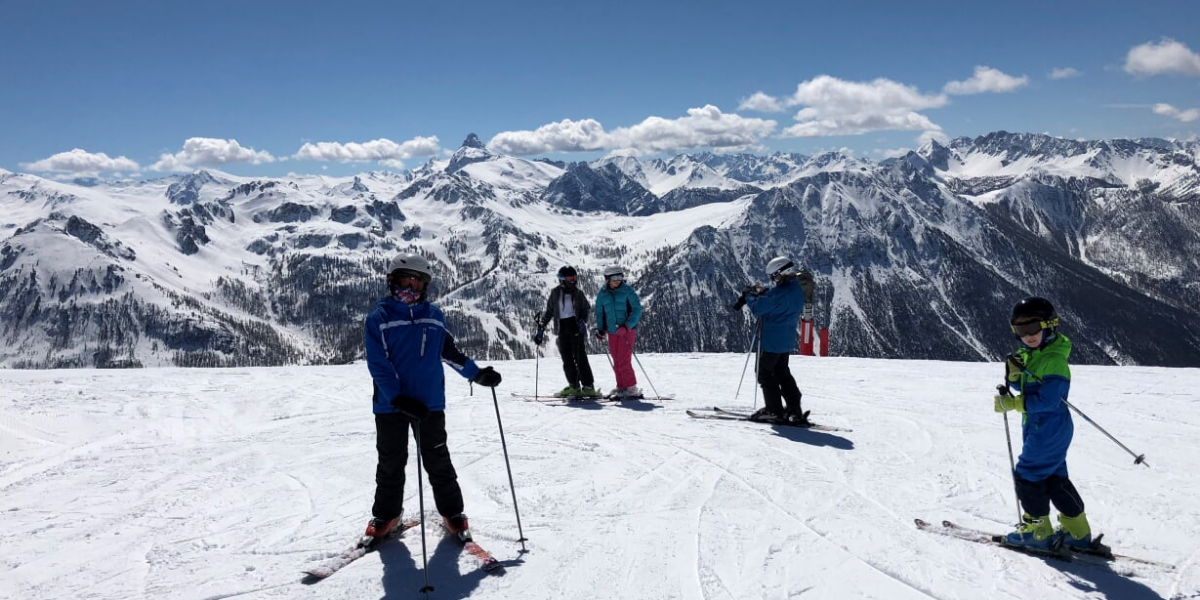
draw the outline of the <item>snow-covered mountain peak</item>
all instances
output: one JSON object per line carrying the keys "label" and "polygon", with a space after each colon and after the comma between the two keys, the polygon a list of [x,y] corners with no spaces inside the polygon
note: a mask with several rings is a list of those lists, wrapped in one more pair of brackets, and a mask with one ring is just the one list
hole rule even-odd
{"label": "snow-covered mountain peak", "polygon": [[455,151],[445,169],[447,173],[452,173],[461,169],[465,166],[471,164],[495,159],[497,155],[493,154],[482,142],[475,133],[470,133],[458,150]]}

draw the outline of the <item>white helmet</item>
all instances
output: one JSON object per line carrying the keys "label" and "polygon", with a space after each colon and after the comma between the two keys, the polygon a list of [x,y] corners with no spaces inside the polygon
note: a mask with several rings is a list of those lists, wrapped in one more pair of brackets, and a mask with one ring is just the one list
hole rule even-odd
{"label": "white helmet", "polygon": [[793,262],[788,258],[784,256],[779,256],[769,261],[766,267],[766,271],[772,280],[774,280],[784,276],[795,275],[797,272]]}
{"label": "white helmet", "polygon": [[388,271],[389,275],[397,270],[411,271],[419,275],[427,283],[431,281],[432,277],[428,260],[419,255],[410,253],[404,253],[396,256],[390,262]]}
{"label": "white helmet", "polygon": [[613,265],[604,268],[602,272],[606,280],[612,279],[616,278],[617,279],[624,280],[624,271],[621,266]]}

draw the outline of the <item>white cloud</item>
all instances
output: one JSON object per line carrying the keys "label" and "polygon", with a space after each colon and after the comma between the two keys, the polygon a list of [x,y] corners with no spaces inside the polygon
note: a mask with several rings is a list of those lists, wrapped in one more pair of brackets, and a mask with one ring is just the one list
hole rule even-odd
{"label": "white cloud", "polygon": [[946,145],[950,143],[950,138],[945,133],[940,130],[930,130],[922,132],[916,139],[918,147],[934,141],[942,145]]}
{"label": "white cloud", "polygon": [[650,117],[635,125],[606,131],[601,123],[593,119],[574,121],[568,119],[544,125],[533,131],[500,132],[487,143],[488,147],[499,152],[516,155],[526,155],[557,152],[581,152],[607,150],[618,150],[651,153],[699,148],[728,149],[751,148],[776,127],[776,121],[744,117],[731,113],[724,113],[714,106],[688,109],[688,116],[673,119]]}
{"label": "white cloud", "polygon": [[1178,120],[1182,122],[1191,122],[1200,119],[1200,108],[1195,108],[1183,110],[1176,108],[1170,104],[1162,103],[1154,104],[1153,111],[1157,114],[1167,116]]}
{"label": "white cloud", "polygon": [[1125,70],[1131,74],[1152,75],[1171,73],[1178,73],[1188,75],[1200,75],[1200,56],[1191,50],[1185,45],[1172,39],[1166,38],[1157,43],[1148,43],[1137,46],[1129,50],[1126,59]]}
{"label": "white cloud", "polygon": [[441,151],[439,140],[436,136],[424,137],[419,136],[401,143],[382,138],[362,143],[354,142],[345,143],[331,142],[305,143],[292,158],[303,160],[346,162],[391,161],[387,166],[395,167],[398,161],[411,158],[433,156]]}
{"label": "white cloud", "polygon": [[949,102],[944,94],[930,95],[922,94],[913,87],[882,78],[867,82],[844,81],[827,75],[822,75],[798,85],[796,92],[785,102],[790,106],[805,105],[795,116],[798,123],[783,130],[782,137],[810,137],[840,135],[853,135],[882,130],[940,130],[939,126],[917,111],[925,109],[942,107]]}
{"label": "white cloud", "polygon": [[783,104],[776,98],[760,91],[754,93],[750,97],[742,99],[737,110],[745,110],[761,112],[782,112],[784,108]]}
{"label": "white cloud", "polygon": [[1081,76],[1083,73],[1072,67],[1058,67],[1053,69],[1052,69],[1048,76],[1052,79],[1056,80],[1072,78]]}
{"label": "white cloud", "polygon": [[486,145],[491,149],[503,153],[517,155],[526,155],[557,152],[581,152],[602,150],[614,146],[606,142],[607,134],[600,122],[593,119],[574,121],[565,119],[558,122],[546,124],[532,131],[513,131],[497,133]]}
{"label": "white cloud", "polygon": [[101,172],[130,171],[136,171],[141,168],[136,162],[124,156],[113,158],[102,152],[98,153],[92,153],[76,148],[69,151],[58,153],[46,158],[30,163],[21,163],[21,167],[37,172],[60,172],[81,175],[95,175]]}
{"label": "white cloud", "polygon": [[886,158],[899,158],[908,154],[912,150],[909,148],[897,148],[887,149],[875,148],[872,152],[877,155],[880,155]]}
{"label": "white cloud", "polygon": [[198,166],[211,166],[235,163],[245,163],[258,164],[275,162],[276,158],[266,151],[259,151],[241,146],[235,139],[226,139],[193,137],[186,140],[181,151],[174,154],[160,154],[160,160],[149,168],[156,171],[186,171]]}
{"label": "white cloud", "polygon": [[957,95],[966,95],[984,93],[1004,93],[1013,91],[1027,85],[1029,81],[1027,76],[1015,77],[1007,74],[997,69],[985,66],[976,66],[972,77],[963,81],[950,81],[942,88],[945,93]]}

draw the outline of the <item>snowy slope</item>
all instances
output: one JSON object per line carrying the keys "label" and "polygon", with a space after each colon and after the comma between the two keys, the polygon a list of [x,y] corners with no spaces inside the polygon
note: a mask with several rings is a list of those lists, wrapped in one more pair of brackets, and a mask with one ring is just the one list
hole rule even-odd
{"label": "snowy slope", "polygon": [[[429,532],[431,598],[623,599],[836,598],[922,599],[1037,598],[1184,599],[1200,595],[1200,485],[1195,441],[1200,429],[1200,370],[1133,367],[1075,367],[1071,400],[1125,443],[1147,456],[1151,469],[1133,465],[1128,455],[1079,418],[1070,463],[1093,523],[1119,551],[1176,565],[1174,570],[1145,567],[1114,571],[1050,561],[916,531],[912,518],[948,519],[996,531],[1016,518],[1001,416],[990,411],[996,364],[796,357],[793,366],[815,420],[854,429],[843,434],[688,419],[684,409],[718,404],[749,408],[755,397],[749,377],[735,401],[744,355],[640,355],[639,380],[674,400],[619,406],[553,406],[515,400],[509,393],[533,391],[533,360],[494,363],[506,380],[497,392],[528,551],[522,556],[491,395],[448,373],[450,443],[477,540],[508,565],[505,576],[484,576],[453,543]],[[359,365],[216,370],[0,371],[0,597],[26,599],[419,598],[421,547],[415,532],[310,588],[299,584],[301,567],[350,543],[368,520],[375,459],[367,370]],[[562,386],[556,357],[536,363],[541,391]],[[601,386],[614,383],[603,356],[591,356]],[[415,478],[410,478],[405,512],[416,514]]]}

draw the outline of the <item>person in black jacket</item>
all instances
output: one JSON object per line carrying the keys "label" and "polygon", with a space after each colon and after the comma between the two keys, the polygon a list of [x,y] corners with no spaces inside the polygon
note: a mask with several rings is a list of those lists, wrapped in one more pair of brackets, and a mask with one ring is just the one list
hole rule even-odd
{"label": "person in black jacket", "polygon": [[558,335],[557,346],[562,359],[564,373],[569,385],[556,395],[564,397],[595,397],[599,395],[594,388],[594,379],[586,351],[587,325],[590,306],[584,294],[576,289],[577,272],[572,266],[564,266],[558,270],[559,285],[551,290],[545,310],[537,322],[538,328],[532,339],[539,345],[544,344],[545,328],[550,320],[554,319],[554,332]]}

